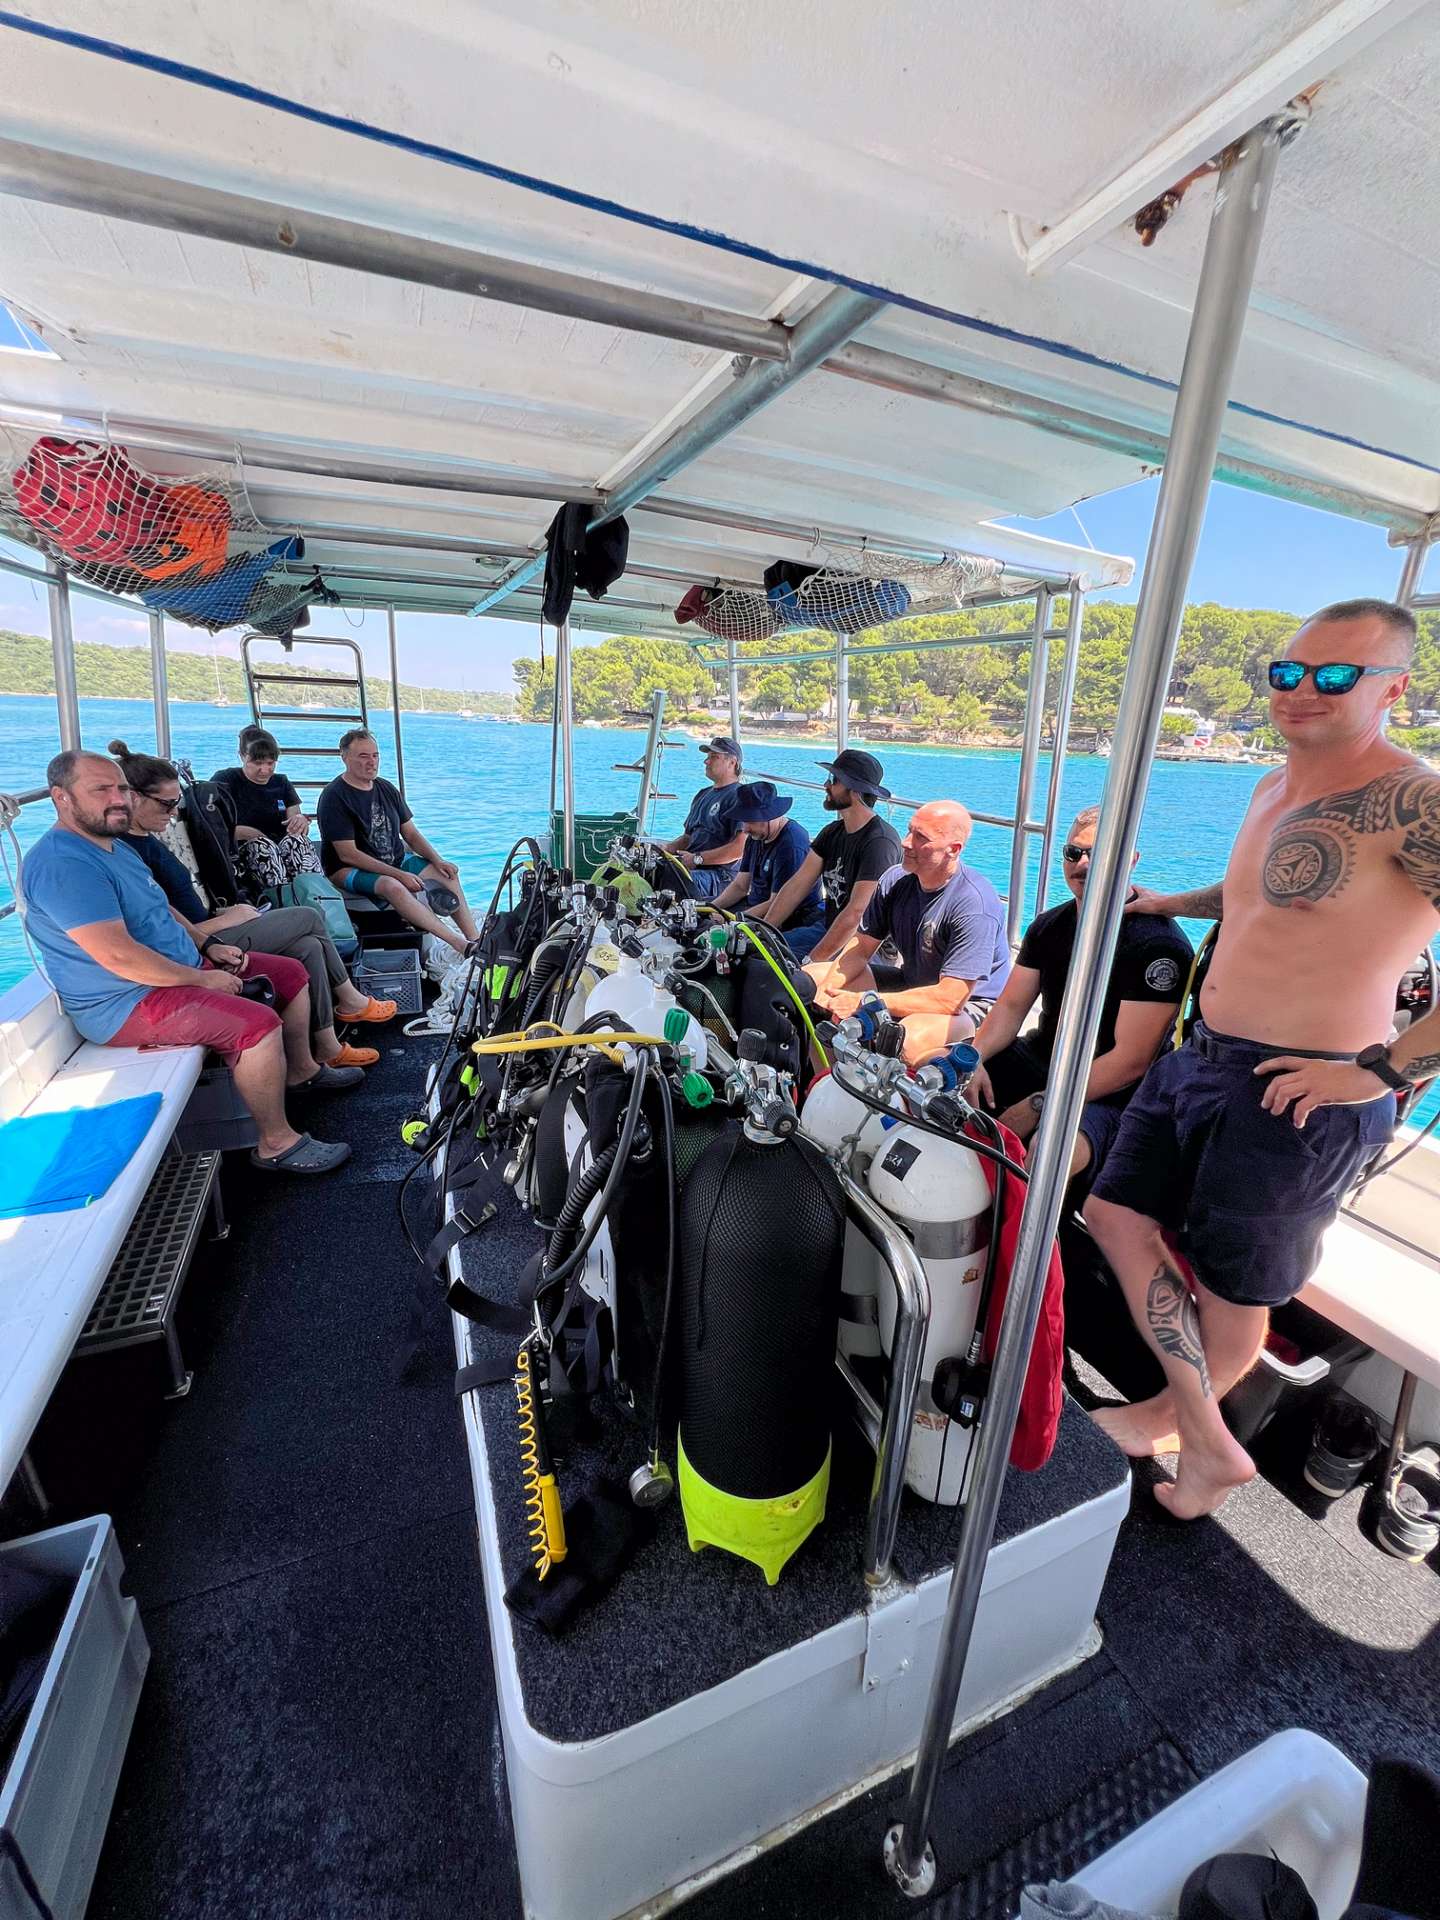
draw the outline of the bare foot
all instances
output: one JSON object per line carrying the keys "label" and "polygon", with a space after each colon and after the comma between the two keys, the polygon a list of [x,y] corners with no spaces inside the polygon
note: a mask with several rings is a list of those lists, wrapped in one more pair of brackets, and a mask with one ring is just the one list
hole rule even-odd
{"label": "bare foot", "polygon": [[1091,1412],[1091,1419],[1131,1458],[1147,1458],[1181,1451],[1181,1440],[1175,1425],[1175,1410],[1169,1394],[1163,1393],[1147,1401],[1097,1409]]}
{"label": "bare foot", "polygon": [[1182,1453],[1175,1483],[1163,1482],[1154,1488],[1155,1497],[1171,1516],[1180,1520],[1190,1520],[1216,1512],[1232,1491],[1255,1477],[1257,1468],[1245,1450],[1227,1434],[1216,1451],[1202,1453],[1192,1446]]}

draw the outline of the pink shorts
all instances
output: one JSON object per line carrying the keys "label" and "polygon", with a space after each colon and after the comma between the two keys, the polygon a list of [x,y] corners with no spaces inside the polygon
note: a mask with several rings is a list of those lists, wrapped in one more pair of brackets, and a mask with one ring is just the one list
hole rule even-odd
{"label": "pink shorts", "polygon": [[[281,1025],[276,1009],[235,995],[219,994],[197,986],[154,988],[144,996],[107,1044],[119,1047],[156,1048],[200,1045],[220,1054],[232,1069],[242,1053],[261,1042]],[[281,955],[252,955],[245,976],[247,980],[263,977],[271,982],[278,1008],[284,1008],[309,983],[305,967],[298,961]]]}

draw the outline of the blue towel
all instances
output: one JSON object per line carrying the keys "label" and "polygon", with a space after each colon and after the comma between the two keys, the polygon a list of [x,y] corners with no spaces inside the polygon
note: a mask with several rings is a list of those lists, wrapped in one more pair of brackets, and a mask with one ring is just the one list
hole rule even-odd
{"label": "blue towel", "polygon": [[103,1197],[149,1131],[164,1096],[153,1091],[100,1107],[18,1118],[0,1125],[0,1218],[57,1212],[84,1207]]}

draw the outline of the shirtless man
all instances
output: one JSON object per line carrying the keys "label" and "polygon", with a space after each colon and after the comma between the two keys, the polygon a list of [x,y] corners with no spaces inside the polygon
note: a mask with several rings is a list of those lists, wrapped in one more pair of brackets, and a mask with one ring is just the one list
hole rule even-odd
{"label": "shirtless man", "polygon": [[[1315,1268],[1322,1236],[1359,1169],[1394,1126],[1394,1089],[1440,1070],[1440,1009],[1430,1013],[1387,1049],[1397,981],[1440,926],[1440,777],[1386,740],[1384,719],[1405,690],[1416,637],[1413,615],[1384,601],[1356,600],[1329,606],[1307,620],[1270,671],[1272,721],[1288,742],[1288,763],[1259,782],[1221,885],[1174,897],[1141,892],[1127,910],[1220,919],[1221,931],[1191,1040],[1153,1065],[1133,1099],[1084,1215],[1119,1280],[1138,1328],[1156,1353],[1170,1385],[1152,1400],[1096,1416],[1134,1457],[1181,1448],[1178,1478],[1154,1490],[1171,1515],[1186,1520],[1214,1511],[1256,1468],[1223,1423],[1218,1401],[1255,1362],[1265,1338],[1268,1309],[1293,1297]],[[1195,1272],[1193,1293],[1164,1237],[1169,1233]]]}

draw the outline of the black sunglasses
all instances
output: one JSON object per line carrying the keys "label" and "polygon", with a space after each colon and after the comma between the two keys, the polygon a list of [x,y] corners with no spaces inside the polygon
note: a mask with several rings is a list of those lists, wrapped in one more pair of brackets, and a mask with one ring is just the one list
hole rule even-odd
{"label": "black sunglasses", "polygon": [[1079,845],[1075,843],[1065,843],[1062,847],[1062,857],[1067,863],[1076,864],[1083,858],[1089,858],[1093,853],[1093,847]]}
{"label": "black sunglasses", "polygon": [[142,789],[136,789],[137,795],[148,799],[168,812],[173,812],[181,803],[181,796],[166,800],[155,794]]}
{"label": "black sunglasses", "polygon": [[1307,675],[1313,675],[1316,691],[1321,695],[1337,696],[1351,691],[1362,677],[1409,671],[1404,666],[1361,666],[1353,663],[1335,662],[1313,665],[1295,660],[1277,660],[1269,663],[1268,678],[1271,688],[1278,691],[1293,691],[1298,689]]}

